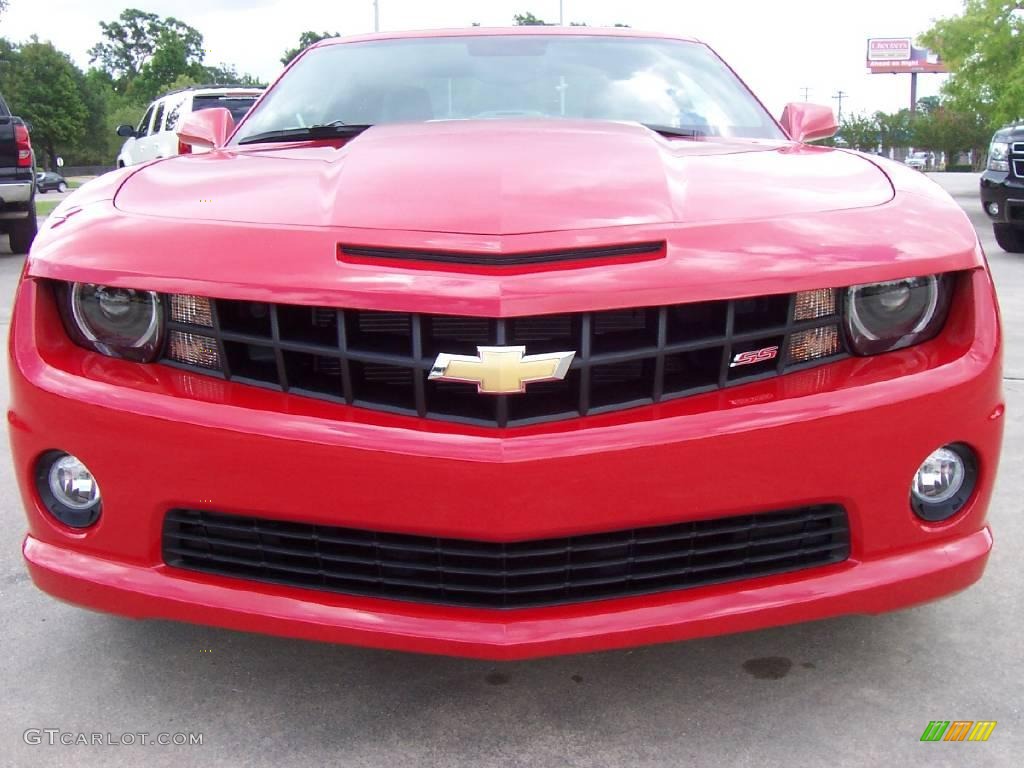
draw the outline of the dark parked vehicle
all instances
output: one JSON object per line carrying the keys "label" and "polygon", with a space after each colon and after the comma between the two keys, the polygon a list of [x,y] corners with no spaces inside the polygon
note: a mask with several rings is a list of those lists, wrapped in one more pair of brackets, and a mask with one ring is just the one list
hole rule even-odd
{"label": "dark parked vehicle", "polygon": [[65,192],[68,188],[67,180],[61,174],[51,171],[41,171],[36,175],[37,188],[38,192],[43,193],[50,191],[55,190],[61,193]]}
{"label": "dark parked vehicle", "polygon": [[983,207],[992,221],[995,237],[1001,248],[1010,253],[1024,253],[1024,122],[1016,125],[1003,128],[996,132],[990,145],[988,162],[980,183],[980,194]]}
{"label": "dark parked vehicle", "polygon": [[37,232],[35,204],[35,188],[34,157],[29,136],[29,128],[21,118],[12,115],[4,99],[0,95],[0,234],[9,234],[11,251],[17,254],[27,253]]}

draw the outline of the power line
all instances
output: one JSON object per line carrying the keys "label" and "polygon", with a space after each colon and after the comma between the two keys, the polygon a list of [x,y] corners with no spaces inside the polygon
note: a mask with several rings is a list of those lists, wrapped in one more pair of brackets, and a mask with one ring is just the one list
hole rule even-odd
{"label": "power line", "polygon": [[848,96],[848,93],[842,90],[838,90],[833,96],[832,98],[838,101],[837,122],[841,122],[842,116],[842,103],[844,98]]}

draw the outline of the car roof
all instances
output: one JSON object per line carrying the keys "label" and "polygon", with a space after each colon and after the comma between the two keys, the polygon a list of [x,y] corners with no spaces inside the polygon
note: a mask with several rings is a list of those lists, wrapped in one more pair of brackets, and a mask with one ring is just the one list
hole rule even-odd
{"label": "car roof", "polygon": [[427,38],[514,35],[532,36],[599,36],[650,39],[666,39],[686,42],[701,43],[696,38],[664,32],[653,32],[637,30],[626,27],[603,27],[539,25],[528,25],[509,27],[471,27],[381,32],[325,39],[310,47],[327,47],[333,45],[381,40]]}
{"label": "car roof", "polygon": [[191,92],[195,95],[227,95],[250,96],[260,96],[266,88],[259,86],[229,85],[215,85],[196,85],[174,90],[163,94],[153,101],[158,101],[168,97],[187,93]]}

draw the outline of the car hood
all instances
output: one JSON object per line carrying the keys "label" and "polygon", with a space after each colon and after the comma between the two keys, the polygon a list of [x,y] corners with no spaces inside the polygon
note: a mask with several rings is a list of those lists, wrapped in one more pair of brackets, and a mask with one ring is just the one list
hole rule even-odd
{"label": "car hood", "polygon": [[150,164],[133,173],[116,193],[115,206],[124,212],[151,216],[255,224],[354,228],[490,235],[504,235],[636,225],[680,224],[767,218],[880,205],[892,199],[894,192],[887,176],[869,160],[847,152],[768,141],[665,138],[638,124],[571,120],[489,120],[375,126],[341,146],[326,143],[231,147],[202,155],[184,156]]}

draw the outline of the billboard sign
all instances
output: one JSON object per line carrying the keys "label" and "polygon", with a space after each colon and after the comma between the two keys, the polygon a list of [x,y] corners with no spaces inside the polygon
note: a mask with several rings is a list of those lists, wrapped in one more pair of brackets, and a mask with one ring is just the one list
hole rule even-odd
{"label": "billboard sign", "polygon": [[868,49],[867,60],[869,64],[881,61],[910,61],[912,51],[912,42],[910,38],[874,38],[868,40]]}
{"label": "billboard sign", "polygon": [[927,49],[913,46],[911,38],[872,38],[868,40],[867,55],[867,66],[871,74],[888,73],[946,73],[948,69],[936,54]]}

